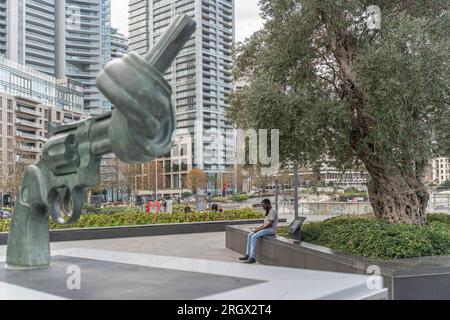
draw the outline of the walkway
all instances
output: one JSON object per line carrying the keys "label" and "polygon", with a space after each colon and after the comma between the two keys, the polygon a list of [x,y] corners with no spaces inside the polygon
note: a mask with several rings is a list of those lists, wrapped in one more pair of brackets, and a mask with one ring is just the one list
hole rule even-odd
{"label": "walkway", "polygon": [[[225,247],[225,232],[210,233],[188,234],[144,237],[113,239],[64,242],[51,243],[51,247],[52,251],[62,249],[76,248],[106,250],[109,251],[120,251],[134,253],[180,257],[186,257],[198,259],[216,260],[221,261],[236,262],[239,255]],[[6,246],[0,246],[0,257],[6,255]]]}

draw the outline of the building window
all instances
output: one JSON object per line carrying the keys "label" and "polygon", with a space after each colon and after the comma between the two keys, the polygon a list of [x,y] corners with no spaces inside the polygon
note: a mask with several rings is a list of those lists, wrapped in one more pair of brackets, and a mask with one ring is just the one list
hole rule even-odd
{"label": "building window", "polygon": [[8,123],[12,123],[13,121],[13,114],[9,112],[7,114],[7,121]]}
{"label": "building window", "polygon": [[186,178],[187,180],[187,175],[181,175],[181,187],[182,189],[186,189],[187,187]]}
{"label": "building window", "polygon": [[8,136],[12,136],[13,134],[13,127],[12,126],[8,126],[7,129],[7,134]]}
{"label": "building window", "polygon": [[172,189],[171,184],[171,176],[169,175],[167,176],[165,176],[165,188],[168,189]]}
{"label": "building window", "polygon": [[187,144],[182,144],[180,147],[180,157],[186,156],[187,154]]}
{"label": "building window", "polygon": [[13,104],[12,100],[8,99],[7,102],[7,109],[9,110],[13,110],[12,102]]}
{"label": "building window", "polygon": [[179,187],[179,177],[178,175],[174,175],[173,179],[174,177],[173,183],[174,181],[174,189],[178,189]]}

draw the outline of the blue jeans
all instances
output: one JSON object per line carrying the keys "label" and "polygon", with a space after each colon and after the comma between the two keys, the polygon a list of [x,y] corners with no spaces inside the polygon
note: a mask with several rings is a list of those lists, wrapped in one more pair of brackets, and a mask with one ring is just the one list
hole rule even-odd
{"label": "blue jeans", "polygon": [[262,237],[267,236],[272,236],[276,234],[274,229],[272,228],[267,228],[255,233],[253,232],[252,232],[248,234],[247,243],[247,249],[246,253],[249,257],[254,259],[256,255],[256,248],[257,240]]}

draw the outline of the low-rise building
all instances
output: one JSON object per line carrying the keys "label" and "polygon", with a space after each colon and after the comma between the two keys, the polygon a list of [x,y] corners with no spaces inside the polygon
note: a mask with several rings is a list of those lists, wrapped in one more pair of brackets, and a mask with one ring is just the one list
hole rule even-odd
{"label": "low-rise building", "polygon": [[428,178],[429,182],[439,185],[443,184],[445,182],[450,180],[450,158],[443,157],[439,157],[432,160],[431,161],[429,174]]}
{"label": "low-rise building", "polygon": [[18,186],[17,180],[21,179],[24,166],[35,163],[41,159],[43,146],[48,136],[48,126],[50,122],[63,124],[87,118],[82,112],[83,108],[83,92],[82,85],[69,79],[58,79],[0,57],[0,200],[6,194],[14,194]]}
{"label": "low-rise building", "polygon": [[187,187],[187,175],[193,169],[192,160],[193,141],[191,136],[180,136],[175,141],[170,153],[147,164],[137,165],[133,165],[131,169],[131,183],[136,191],[136,195],[146,195],[154,197],[155,193],[160,197],[171,198],[175,196],[180,196],[184,193],[191,192]]}

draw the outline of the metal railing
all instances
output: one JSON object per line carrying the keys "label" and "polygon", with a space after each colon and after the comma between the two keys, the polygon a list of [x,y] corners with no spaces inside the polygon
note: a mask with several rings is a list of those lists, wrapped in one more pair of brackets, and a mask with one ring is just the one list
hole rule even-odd
{"label": "metal railing", "polygon": [[450,193],[442,194],[437,193],[439,194],[431,194],[427,209],[429,211],[433,211],[446,212],[450,213]]}

